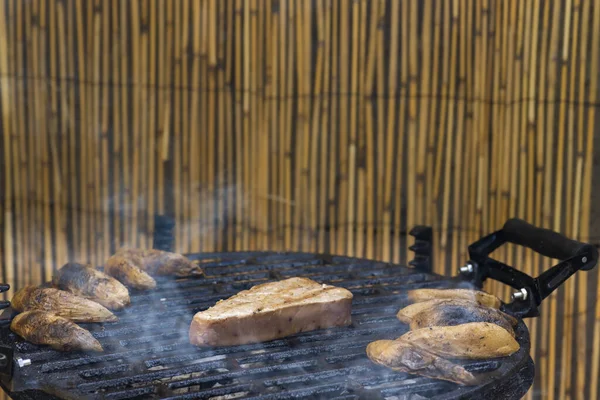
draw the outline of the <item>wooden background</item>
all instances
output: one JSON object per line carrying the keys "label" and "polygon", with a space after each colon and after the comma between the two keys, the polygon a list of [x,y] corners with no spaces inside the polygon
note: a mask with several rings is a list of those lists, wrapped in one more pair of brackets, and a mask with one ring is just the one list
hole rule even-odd
{"label": "wooden background", "polygon": [[[14,288],[47,280],[54,269],[72,259],[100,264],[120,245],[150,246],[155,212],[176,216],[176,250],[182,252],[245,249],[287,249],[351,254],[406,263],[410,257],[406,232],[416,224],[431,224],[435,230],[435,272],[452,275],[467,260],[466,245],[516,216],[585,241],[598,241],[591,232],[594,132],[598,133],[600,3],[592,0],[173,0],[4,0],[0,2],[0,128],[2,163],[1,183],[2,279]],[[530,322],[538,377],[530,397],[597,399],[600,353],[600,308],[596,271],[578,274],[544,304],[542,317]],[[534,275],[553,262],[508,246],[498,251],[498,257]],[[488,284],[487,289],[506,297],[507,289]]]}

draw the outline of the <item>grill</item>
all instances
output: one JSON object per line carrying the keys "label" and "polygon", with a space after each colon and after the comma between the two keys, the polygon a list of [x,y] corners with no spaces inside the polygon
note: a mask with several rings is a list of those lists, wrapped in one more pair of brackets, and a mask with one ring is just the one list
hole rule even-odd
{"label": "grill", "polygon": [[[105,350],[103,354],[62,353],[26,342],[5,328],[0,330],[0,342],[4,347],[4,357],[9,358],[0,384],[15,399],[155,399],[221,399],[236,398],[259,399],[315,398],[334,399],[444,399],[488,398],[520,399],[532,385],[535,369],[529,354],[529,333],[521,318],[516,331],[521,350],[509,357],[487,361],[463,362],[467,369],[483,376],[480,386],[465,387],[448,382],[395,372],[374,364],[366,357],[365,348],[370,341],[396,338],[409,329],[395,317],[396,312],[408,303],[405,293],[408,288],[476,288],[478,279],[492,274],[475,260],[476,246],[470,249],[472,261],[468,280],[463,276],[452,278],[436,275],[426,269],[430,260],[430,229],[417,232],[415,268],[365,259],[319,254],[267,252],[241,252],[188,254],[189,258],[199,260],[206,273],[206,277],[190,279],[159,279],[157,291],[131,293],[132,306],[117,313],[119,322],[100,324],[81,324],[101,342]],[[292,277],[302,276],[349,289],[353,294],[353,323],[350,327],[308,332],[264,343],[218,348],[197,348],[188,344],[187,331],[193,315],[238,292],[260,283]],[[522,302],[521,314],[535,314],[536,295],[530,296],[532,303]],[[562,273],[559,284],[571,275]],[[20,368],[23,360],[30,360],[31,364]],[[11,356],[17,361],[11,373]]]}

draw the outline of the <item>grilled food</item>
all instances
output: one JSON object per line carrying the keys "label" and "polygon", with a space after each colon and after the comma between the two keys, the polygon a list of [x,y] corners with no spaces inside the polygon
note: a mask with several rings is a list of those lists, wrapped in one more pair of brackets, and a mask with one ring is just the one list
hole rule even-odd
{"label": "grilled food", "polygon": [[129,290],[124,285],[114,278],[88,265],[76,263],[67,263],[55,273],[52,283],[56,287],[74,294],[94,301],[109,309],[116,310],[121,309],[130,304]]}
{"label": "grilled food", "polygon": [[438,303],[433,307],[417,314],[410,319],[410,330],[416,330],[422,328],[437,326],[451,326],[474,322],[486,322],[493,323],[505,329],[514,336],[514,331],[513,327],[517,325],[518,321],[513,317],[495,308],[483,307],[467,301],[455,300],[446,300]]}
{"label": "grilled food", "polygon": [[76,322],[103,322],[116,321],[117,317],[110,311],[103,306],[93,301],[75,295],[69,292],[52,288],[40,288],[32,286],[27,286],[18,291],[11,300],[11,304],[14,309],[20,312],[32,310],[40,310],[49,312]]}
{"label": "grilled food", "polygon": [[495,324],[486,322],[473,322],[454,326],[438,326],[423,328],[405,333],[398,339],[441,357],[468,359],[485,359],[508,356],[519,350],[520,346],[513,336],[505,329]]}
{"label": "grilled food", "polygon": [[19,313],[11,322],[11,330],[24,339],[32,343],[40,345],[47,345],[59,351],[72,351],[76,350],[102,352],[103,349],[100,343],[92,336],[90,332],[80,327],[73,322],[67,319],[45,311],[35,310]]}
{"label": "grilled food", "polygon": [[152,289],[156,287],[156,281],[149,275],[138,267],[137,265],[142,263],[136,260],[115,254],[108,259],[104,267],[104,272],[116,279],[126,286],[129,287],[140,290]]}
{"label": "grilled food", "polygon": [[170,275],[181,277],[202,275],[203,271],[199,266],[180,254],[151,249],[151,250],[123,248],[117,252],[107,260],[105,267],[105,272],[118,280],[127,286],[142,290],[156,288],[156,282],[152,276]]}
{"label": "grilled food", "polygon": [[351,313],[352,293],[345,289],[318,283],[309,279],[296,277],[281,281],[261,284],[219,302],[214,306],[195,315],[190,326],[189,337],[191,343],[200,346],[238,345],[272,340],[303,332],[339,326],[348,326],[351,322]]}
{"label": "grilled food", "polygon": [[[446,300],[438,299],[429,300],[412,304],[405,307],[398,311],[397,316],[398,319],[403,322],[409,324],[415,316],[422,312],[433,309],[439,304]],[[477,303],[469,302],[465,301],[465,303],[471,304],[475,304]]]}
{"label": "grilled food", "polygon": [[459,299],[477,302],[480,305],[499,309],[501,305],[500,299],[495,296],[478,290],[462,289],[435,289],[423,288],[421,289],[416,289],[408,291],[408,298],[415,302],[421,302],[438,299]]}
{"label": "grilled food", "polygon": [[407,373],[454,382],[463,385],[476,385],[478,380],[468,371],[461,366],[453,363],[427,351],[416,347],[406,341],[400,340],[379,340],[369,344],[366,350],[368,358],[372,361],[396,371]]}

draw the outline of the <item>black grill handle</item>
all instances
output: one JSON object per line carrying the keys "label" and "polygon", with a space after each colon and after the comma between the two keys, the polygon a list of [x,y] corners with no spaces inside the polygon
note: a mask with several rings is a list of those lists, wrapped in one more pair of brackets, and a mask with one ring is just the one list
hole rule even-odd
{"label": "black grill handle", "polygon": [[[469,279],[474,285],[481,287],[487,278],[491,278],[508,285],[518,290],[513,296],[513,302],[505,306],[506,311],[520,317],[534,317],[539,315],[539,306],[542,301],[579,270],[590,270],[598,263],[598,251],[595,246],[570,239],[556,232],[546,229],[536,227],[520,219],[509,219],[502,229],[484,237],[469,246],[470,261],[461,270],[463,278]],[[505,243],[511,243],[527,247],[544,256],[561,260],[558,264],[534,278],[514,268],[489,257],[491,253]]]}
{"label": "black grill handle", "polygon": [[514,218],[507,221],[504,225],[502,229],[503,234],[506,241],[529,248],[546,257],[557,259],[563,261],[584,254],[591,254],[592,256],[582,269],[587,270],[593,268],[598,258],[598,251],[595,246],[570,239],[557,232],[547,229],[536,227],[520,219]]}

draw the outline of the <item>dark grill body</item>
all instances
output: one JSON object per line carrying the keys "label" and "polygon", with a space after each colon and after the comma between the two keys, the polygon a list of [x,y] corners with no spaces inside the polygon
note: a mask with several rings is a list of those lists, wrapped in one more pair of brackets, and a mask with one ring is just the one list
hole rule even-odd
{"label": "dark grill body", "polygon": [[[35,398],[98,399],[166,398],[172,399],[246,398],[259,399],[313,398],[334,399],[456,399],[461,398],[520,399],[532,384],[534,372],[533,363],[529,355],[529,333],[521,320],[516,335],[522,349],[510,357],[486,362],[466,362],[467,368],[486,375],[485,383],[476,387],[462,387],[452,383],[395,372],[374,364],[366,357],[365,348],[370,341],[396,338],[408,330],[408,326],[398,321],[395,315],[400,308],[408,304],[405,294],[407,289],[422,287],[466,287],[467,283],[392,264],[355,258],[298,253],[275,253],[245,252],[188,255],[192,259],[200,259],[207,276],[201,279],[159,280],[158,290],[132,293],[132,306],[117,314],[120,319],[117,323],[81,325],[91,331],[104,347],[103,354],[61,353],[25,342],[5,328],[1,330],[1,343],[15,347],[15,358],[31,359],[31,365],[16,369],[12,381],[3,380],[2,385],[15,399]],[[194,314],[211,306],[216,302],[259,283],[292,277],[302,276],[349,289],[354,294],[352,327],[309,332],[265,343],[221,348],[197,348],[188,344],[188,327]]]}

